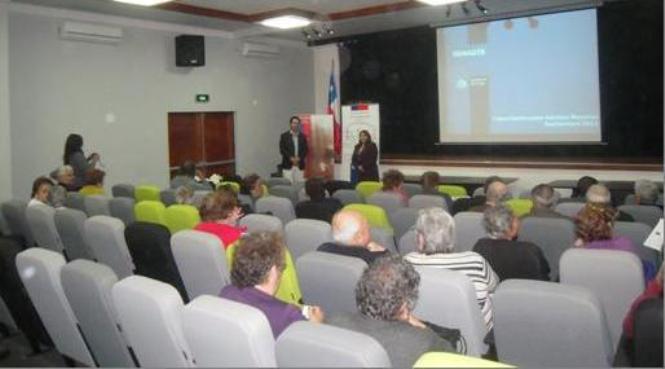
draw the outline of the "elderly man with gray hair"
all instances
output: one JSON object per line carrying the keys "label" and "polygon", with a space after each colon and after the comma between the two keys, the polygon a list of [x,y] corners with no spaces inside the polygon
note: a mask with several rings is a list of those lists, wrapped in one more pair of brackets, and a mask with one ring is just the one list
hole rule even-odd
{"label": "elderly man with gray hair", "polygon": [[[612,208],[611,201],[611,194],[608,188],[601,184],[594,184],[588,188],[586,195],[586,200],[587,204],[593,204],[602,206]],[[622,211],[618,211],[615,221],[624,221],[633,222],[634,218],[630,215]]]}
{"label": "elderly man with gray hair", "polygon": [[488,184],[485,195],[485,203],[481,205],[474,206],[469,209],[469,211],[474,212],[483,212],[487,209],[495,206],[503,202],[509,198],[509,191],[507,186],[502,180],[498,178]]}
{"label": "elderly man with gray hair", "polygon": [[648,205],[657,206],[659,191],[658,185],[654,182],[646,179],[642,179],[635,182],[634,186],[635,198],[635,203],[638,205]]}
{"label": "elderly man with gray hair", "polygon": [[69,165],[63,165],[57,169],[56,174],[56,184],[52,187],[49,195],[50,199],[50,203],[56,208],[63,207],[65,206],[65,201],[67,196],[67,192],[74,189],[75,177],[73,167]]}
{"label": "elderly man with gray hair", "polygon": [[516,241],[520,226],[520,220],[506,205],[499,205],[493,208],[488,209],[484,212],[483,225],[489,237],[478,240],[473,250],[485,258],[496,272],[502,281],[511,278],[543,280],[549,280],[550,267],[540,248],[531,242]]}
{"label": "elderly man with gray hair", "polygon": [[370,227],[366,218],[359,212],[352,210],[341,210],[334,215],[332,221],[332,234],[335,242],[331,242],[325,243],[318,247],[317,251],[327,252],[347,256],[357,257],[363,260],[368,264],[372,263],[375,259],[389,253],[384,247],[371,240]]}
{"label": "elderly man with gray hair", "polygon": [[442,268],[457,271],[467,276],[475,289],[478,303],[486,325],[489,332],[493,327],[493,315],[490,295],[497,287],[499,279],[489,263],[479,254],[473,251],[455,252],[455,225],[453,217],[441,208],[428,208],[420,210],[416,225],[416,231],[418,251],[407,254],[404,259],[412,264],[435,268]]}
{"label": "elderly man with gray hair", "polygon": [[541,183],[533,188],[531,192],[531,198],[533,202],[533,206],[530,213],[526,216],[557,218],[571,219],[555,211],[554,208],[558,200],[557,192],[549,185]]}

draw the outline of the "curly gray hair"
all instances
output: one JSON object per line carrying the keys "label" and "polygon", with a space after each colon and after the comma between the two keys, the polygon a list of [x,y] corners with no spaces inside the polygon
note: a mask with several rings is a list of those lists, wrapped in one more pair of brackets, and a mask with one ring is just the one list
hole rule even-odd
{"label": "curly gray hair", "polygon": [[505,235],[512,225],[514,215],[511,209],[504,205],[502,204],[492,207],[485,210],[483,220],[483,225],[490,238],[497,239]]}
{"label": "curly gray hair", "polygon": [[357,308],[362,315],[375,319],[391,321],[398,320],[404,306],[410,312],[414,308],[418,298],[418,289],[421,278],[412,265],[405,261],[398,255],[389,255],[377,259],[366,268],[356,286],[355,292]]}
{"label": "curly gray hair", "polygon": [[635,181],[634,188],[635,195],[639,197],[640,204],[655,204],[657,201],[659,193],[659,189],[655,182],[645,179],[640,179],[642,180]]}
{"label": "curly gray hair", "polygon": [[455,236],[455,223],[453,217],[443,209],[434,207],[420,210],[418,218],[415,226],[417,234],[424,240],[424,244],[419,246],[421,252],[425,254],[446,253],[452,252],[454,248]]}

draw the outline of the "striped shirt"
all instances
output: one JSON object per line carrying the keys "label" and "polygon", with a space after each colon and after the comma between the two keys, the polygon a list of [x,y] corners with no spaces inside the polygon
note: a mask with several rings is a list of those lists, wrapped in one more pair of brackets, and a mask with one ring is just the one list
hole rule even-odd
{"label": "striped shirt", "polygon": [[435,267],[458,271],[464,273],[470,280],[476,292],[476,297],[486,325],[489,332],[493,327],[493,315],[491,297],[499,282],[499,278],[486,260],[479,253],[468,251],[464,252],[443,254],[443,253],[430,255],[414,252],[408,254],[403,258],[410,263],[416,265],[430,266]]}

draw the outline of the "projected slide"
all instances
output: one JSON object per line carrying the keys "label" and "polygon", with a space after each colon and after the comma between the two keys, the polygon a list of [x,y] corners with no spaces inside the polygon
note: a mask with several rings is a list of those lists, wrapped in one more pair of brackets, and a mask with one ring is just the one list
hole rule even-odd
{"label": "projected slide", "polygon": [[445,143],[464,142],[482,143],[513,142],[599,142],[601,138],[596,13],[595,9],[437,29],[440,141]]}

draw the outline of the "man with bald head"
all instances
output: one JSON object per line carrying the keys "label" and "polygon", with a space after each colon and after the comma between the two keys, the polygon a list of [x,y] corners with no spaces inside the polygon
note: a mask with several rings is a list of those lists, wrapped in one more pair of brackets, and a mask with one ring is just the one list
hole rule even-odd
{"label": "man with bald head", "polygon": [[487,187],[485,204],[473,207],[468,210],[474,212],[483,212],[489,208],[493,208],[494,207],[505,200],[508,193],[508,188],[506,184],[502,181],[498,179],[490,183]]}
{"label": "man with bald head", "polygon": [[325,243],[316,250],[320,251],[360,258],[368,264],[372,263],[375,259],[388,254],[388,251],[382,246],[371,240],[369,221],[360,213],[352,210],[341,210],[335,214],[332,220],[332,231],[334,242]]}

